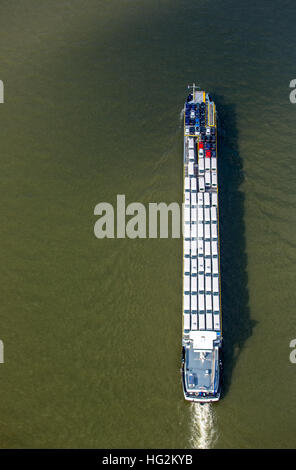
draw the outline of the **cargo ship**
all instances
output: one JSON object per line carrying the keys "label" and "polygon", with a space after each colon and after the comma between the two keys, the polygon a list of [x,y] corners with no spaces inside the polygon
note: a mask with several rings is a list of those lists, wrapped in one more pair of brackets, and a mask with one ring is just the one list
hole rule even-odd
{"label": "cargo ship", "polygon": [[222,323],[221,300],[219,227],[218,188],[217,159],[217,121],[215,104],[207,92],[199,90],[195,84],[189,87],[190,92],[186,100],[184,110],[184,169],[183,208],[183,267],[182,352],[181,375],[185,400],[202,403],[219,401],[221,392],[221,380],[222,362],[221,358],[222,338]]}

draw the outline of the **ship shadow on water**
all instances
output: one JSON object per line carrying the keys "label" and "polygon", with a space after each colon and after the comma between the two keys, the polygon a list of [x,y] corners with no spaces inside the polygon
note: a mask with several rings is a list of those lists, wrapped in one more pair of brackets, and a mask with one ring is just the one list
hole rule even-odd
{"label": "ship shadow on water", "polygon": [[239,355],[247,340],[252,334],[256,322],[250,319],[248,284],[247,261],[244,214],[244,202],[245,196],[240,187],[244,180],[243,163],[239,153],[238,142],[238,131],[236,125],[236,116],[235,105],[226,103],[223,97],[218,95],[212,95],[216,105],[218,114],[218,141],[217,145],[218,153],[219,190],[220,240],[221,288],[223,343],[223,378],[221,399],[225,397],[230,389],[232,376]]}

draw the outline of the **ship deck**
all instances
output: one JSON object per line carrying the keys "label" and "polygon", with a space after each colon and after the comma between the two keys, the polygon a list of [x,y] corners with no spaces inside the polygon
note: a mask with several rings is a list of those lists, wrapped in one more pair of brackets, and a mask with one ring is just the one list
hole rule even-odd
{"label": "ship deck", "polygon": [[218,349],[221,345],[222,335],[219,228],[217,156],[217,141],[216,112],[215,105],[204,91],[195,91],[190,102],[185,104],[184,123],[184,195],[183,240],[183,346],[185,351],[184,376],[184,386],[192,394],[215,393],[219,371]]}

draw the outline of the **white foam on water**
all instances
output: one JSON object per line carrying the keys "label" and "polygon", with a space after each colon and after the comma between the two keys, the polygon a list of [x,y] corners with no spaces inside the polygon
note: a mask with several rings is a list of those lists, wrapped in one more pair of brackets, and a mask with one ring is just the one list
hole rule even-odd
{"label": "white foam on water", "polygon": [[185,110],[185,105],[180,112],[180,121],[183,122]]}
{"label": "white foam on water", "polygon": [[212,404],[207,403],[203,404],[193,403],[191,405],[191,433],[190,442],[193,448],[200,449],[209,449],[213,447],[218,437],[218,431],[216,422],[216,418]]}

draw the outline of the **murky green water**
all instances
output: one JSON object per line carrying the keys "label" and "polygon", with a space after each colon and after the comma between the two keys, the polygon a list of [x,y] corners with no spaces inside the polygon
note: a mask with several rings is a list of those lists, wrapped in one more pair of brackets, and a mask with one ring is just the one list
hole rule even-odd
{"label": "murky green water", "polygon": [[294,145],[296,106],[289,103],[289,81],[295,77],[295,33],[296,8],[293,1],[260,2],[151,0],[25,1],[1,1],[0,34],[0,74],[5,86],[5,104],[0,105],[1,297],[0,336],[5,346],[5,364],[0,365],[0,447],[190,447],[198,437],[201,415],[183,400],[179,373],[181,344],[181,240],[98,240],[93,236],[94,206],[101,201],[115,202],[117,194],[126,194],[127,202],[182,202],[182,131],[179,118],[188,82],[197,81],[215,97],[220,118],[219,168],[221,195],[222,278],[225,351],[225,376],[224,399],[212,408],[213,416],[202,429],[217,447],[295,447],[296,365],[289,364],[289,340],[296,338],[295,291],[296,167]]}

